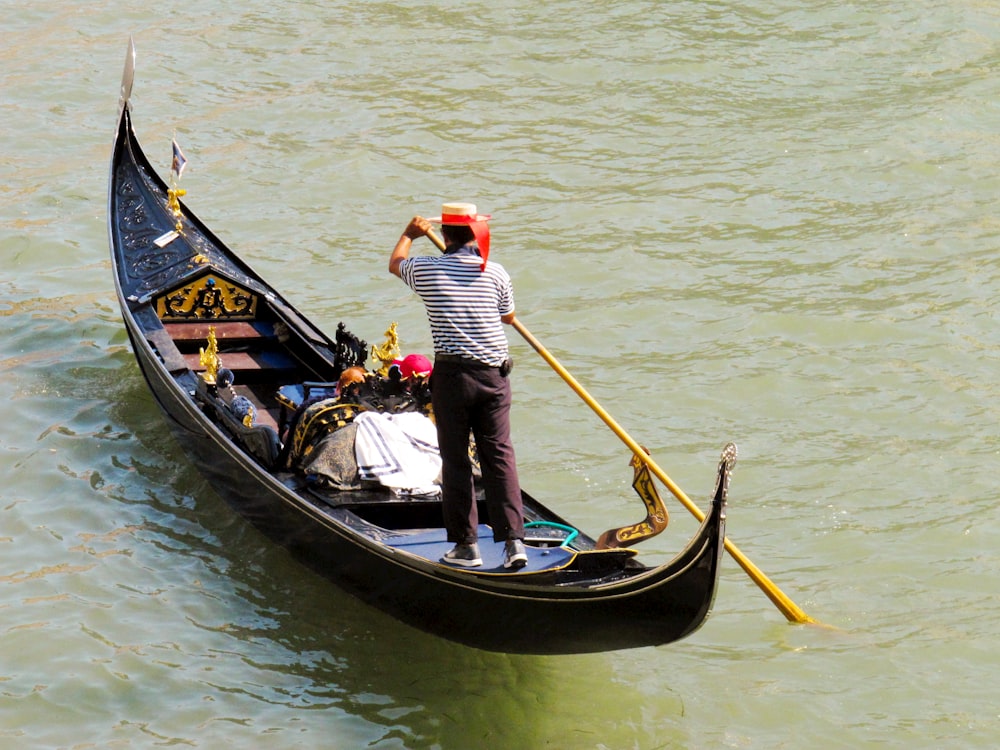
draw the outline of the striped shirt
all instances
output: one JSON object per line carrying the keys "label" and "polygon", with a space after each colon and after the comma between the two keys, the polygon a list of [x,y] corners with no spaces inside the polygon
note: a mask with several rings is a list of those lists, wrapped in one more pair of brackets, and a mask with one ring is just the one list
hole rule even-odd
{"label": "striped shirt", "polygon": [[404,282],[419,295],[425,306],[436,354],[449,354],[468,358],[499,367],[508,357],[508,345],[501,317],[514,312],[514,300],[511,280],[505,269],[498,262],[487,262],[485,270],[479,271],[483,261],[479,256],[460,251],[439,256],[418,256],[406,259],[399,266],[400,275]]}

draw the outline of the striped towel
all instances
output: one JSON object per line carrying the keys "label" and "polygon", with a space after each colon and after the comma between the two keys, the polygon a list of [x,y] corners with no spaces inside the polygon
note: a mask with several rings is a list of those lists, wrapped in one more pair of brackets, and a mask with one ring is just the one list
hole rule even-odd
{"label": "striped towel", "polygon": [[354,422],[357,427],[355,451],[360,476],[363,480],[376,481],[402,494],[438,494],[442,461],[440,457],[435,426],[426,416],[415,412],[406,412],[392,415],[370,411],[359,413]]}

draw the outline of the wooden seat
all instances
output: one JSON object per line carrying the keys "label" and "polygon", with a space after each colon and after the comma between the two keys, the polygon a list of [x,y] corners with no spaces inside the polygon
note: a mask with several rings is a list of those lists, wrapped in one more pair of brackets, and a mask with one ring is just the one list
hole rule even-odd
{"label": "wooden seat", "polygon": [[163,322],[164,327],[170,337],[177,343],[188,342],[202,342],[207,341],[209,328],[215,328],[216,341],[229,343],[274,337],[274,327],[271,323],[256,321],[196,321],[194,322]]}
{"label": "wooden seat", "polygon": [[287,377],[292,377],[298,369],[298,362],[282,348],[275,334],[273,323],[260,321],[219,321],[200,320],[183,322],[173,321],[163,323],[165,333],[174,343],[187,368],[195,372],[202,372],[206,369],[201,363],[201,350],[207,346],[210,329],[214,329],[221,366],[233,372],[237,383],[242,384],[280,381]]}
{"label": "wooden seat", "polygon": [[[253,352],[220,352],[219,356],[223,367],[237,374],[255,371],[269,371],[275,374],[282,371],[290,373],[296,371],[296,363],[294,359],[284,352],[276,350],[265,350]],[[182,355],[191,371],[201,372],[207,369],[200,363],[200,353],[187,353]],[[238,378],[237,382],[243,382],[243,378]]]}
{"label": "wooden seat", "polygon": [[159,355],[165,366],[172,373],[177,373],[189,368],[187,362],[178,349],[174,340],[162,329],[157,328],[146,331],[146,338]]}

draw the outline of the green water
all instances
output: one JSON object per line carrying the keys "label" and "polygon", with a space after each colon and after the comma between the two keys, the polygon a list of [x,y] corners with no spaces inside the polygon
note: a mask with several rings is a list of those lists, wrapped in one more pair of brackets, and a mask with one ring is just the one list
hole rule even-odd
{"label": "green water", "polygon": [[[983,2],[767,3],[373,2],[148,4],[5,1],[0,70],[0,258],[0,367],[9,397],[0,430],[0,748],[223,747],[286,748],[992,748],[1000,741],[997,490],[997,290],[1000,11]],[[711,492],[719,450],[730,439],[742,450],[730,493],[729,537],[802,608],[831,628],[791,626],[729,557],[711,618],[691,639],[660,648],[571,657],[511,657],[467,649],[405,628],[305,571],[226,508],[170,440],[133,360],[115,304],[106,240],[106,183],[121,69],[130,32],[139,50],[133,114],[141,141],[165,175],[175,133],[190,161],[182,182],[198,214],[315,321],[332,330],[340,320],[372,342],[395,320],[406,349],[427,352],[430,338],[419,302],[384,269],[389,252],[410,215],[436,213],[443,199],[471,200],[493,215],[493,255],[512,272],[521,320],[702,508]],[[556,509],[594,534],[641,518],[625,447],[522,341],[515,340],[515,435],[524,486],[539,498],[568,497]],[[670,498],[671,528],[642,547],[651,560],[668,559],[694,531],[696,521]]]}

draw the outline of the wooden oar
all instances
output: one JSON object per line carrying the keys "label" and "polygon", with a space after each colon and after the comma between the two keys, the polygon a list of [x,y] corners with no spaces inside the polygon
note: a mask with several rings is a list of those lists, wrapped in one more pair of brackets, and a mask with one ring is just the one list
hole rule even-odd
{"label": "wooden oar", "polygon": [[[576,380],[541,344],[516,317],[512,325],[539,354],[632,451],[638,459],[644,461],[651,471],[692,514],[701,523],[706,516],[653,460],[591,396]],[[726,537],[724,547],[790,622],[803,623],[816,623],[814,619],[810,617],[790,599]]]}
{"label": "wooden oar", "polygon": [[[706,516],[653,460],[597,402],[590,395],[579,383],[548,351],[516,317],[511,324],[517,331],[542,357],[552,368],[608,426],[671,492],[701,523]],[[791,623],[817,623],[810,617],[787,596],[726,537],[725,548],[756,584]],[[445,244],[437,234],[432,231],[426,235],[440,250],[445,251]]]}

